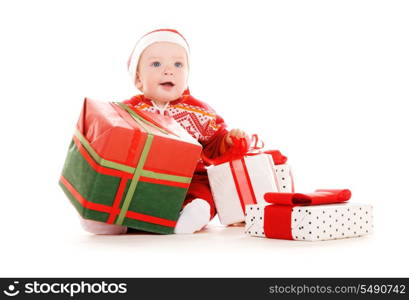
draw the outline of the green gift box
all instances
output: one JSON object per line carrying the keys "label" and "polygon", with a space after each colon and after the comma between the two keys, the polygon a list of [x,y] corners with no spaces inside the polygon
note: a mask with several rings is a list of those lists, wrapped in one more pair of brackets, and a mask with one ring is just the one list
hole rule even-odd
{"label": "green gift box", "polygon": [[67,156],[59,183],[63,190],[82,217],[111,224],[123,225],[141,230],[169,235],[173,232],[193,174],[201,153],[201,145],[192,137],[172,118],[138,110],[123,103],[101,102],[86,98]]}

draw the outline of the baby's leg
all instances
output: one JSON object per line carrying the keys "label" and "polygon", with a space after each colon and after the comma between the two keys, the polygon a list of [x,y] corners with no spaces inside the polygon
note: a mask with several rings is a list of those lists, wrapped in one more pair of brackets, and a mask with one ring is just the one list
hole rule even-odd
{"label": "baby's leg", "polygon": [[109,224],[92,220],[86,219],[85,219],[80,216],[80,221],[82,226],[84,230],[91,233],[101,235],[114,235],[123,234],[127,232],[127,228],[128,227],[114,224]]}
{"label": "baby's leg", "polygon": [[197,198],[187,204],[181,212],[174,231],[177,234],[190,234],[199,231],[207,225],[210,219],[210,205],[205,200]]}
{"label": "baby's leg", "polygon": [[195,175],[188,190],[186,199],[184,203],[184,207],[177,222],[175,229],[175,234],[189,234],[200,230],[205,227],[214,216],[216,212],[214,203],[208,181],[207,174],[205,175]]}

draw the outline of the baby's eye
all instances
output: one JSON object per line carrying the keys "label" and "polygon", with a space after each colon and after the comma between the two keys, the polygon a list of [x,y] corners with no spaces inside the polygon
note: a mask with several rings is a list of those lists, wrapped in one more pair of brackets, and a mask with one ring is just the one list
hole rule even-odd
{"label": "baby's eye", "polygon": [[180,68],[184,65],[180,62],[177,62],[173,65],[175,65],[175,67]]}
{"label": "baby's eye", "polygon": [[157,61],[156,61],[152,63],[151,66],[156,67],[162,66],[161,65],[161,63]]}

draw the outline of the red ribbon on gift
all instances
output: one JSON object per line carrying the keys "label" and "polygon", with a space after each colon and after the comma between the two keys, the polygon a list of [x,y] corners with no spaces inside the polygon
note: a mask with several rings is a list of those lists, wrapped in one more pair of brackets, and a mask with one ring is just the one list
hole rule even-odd
{"label": "red ribbon on gift", "polygon": [[209,165],[218,165],[235,160],[241,159],[245,156],[251,156],[261,154],[270,154],[272,157],[275,165],[278,165],[286,163],[287,157],[281,154],[280,150],[270,150],[260,151],[264,146],[264,142],[260,141],[257,134],[253,134],[250,140],[243,138],[237,138],[233,136],[231,138],[233,145],[229,147],[227,151],[222,155],[214,159],[210,159],[202,154],[202,158],[205,163]]}
{"label": "red ribbon on gift", "polygon": [[342,203],[348,201],[351,197],[351,191],[347,189],[340,190],[338,189],[319,189],[312,193],[307,194],[295,193],[266,193],[263,198],[269,203],[273,203],[264,208],[264,232],[266,236],[270,238],[287,239],[291,240],[293,239],[291,231],[291,216],[293,207],[298,206],[303,206]]}
{"label": "red ribbon on gift", "polygon": [[230,167],[233,178],[243,212],[245,212],[245,206],[249,204],[256,204],[257,202],[256,198],[250,178],[245,162],[243,158],[237,159],[229,162]]}

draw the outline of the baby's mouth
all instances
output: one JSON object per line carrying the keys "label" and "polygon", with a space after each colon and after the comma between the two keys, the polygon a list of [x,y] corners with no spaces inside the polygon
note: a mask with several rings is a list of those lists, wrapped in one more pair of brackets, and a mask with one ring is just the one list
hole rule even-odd
{"label": "baby's mouth", "polygon": [[174,86],[175,85],[174,83],[170,81],[168,81],[160,83],[160,85],[166,87],[170,88]]}

